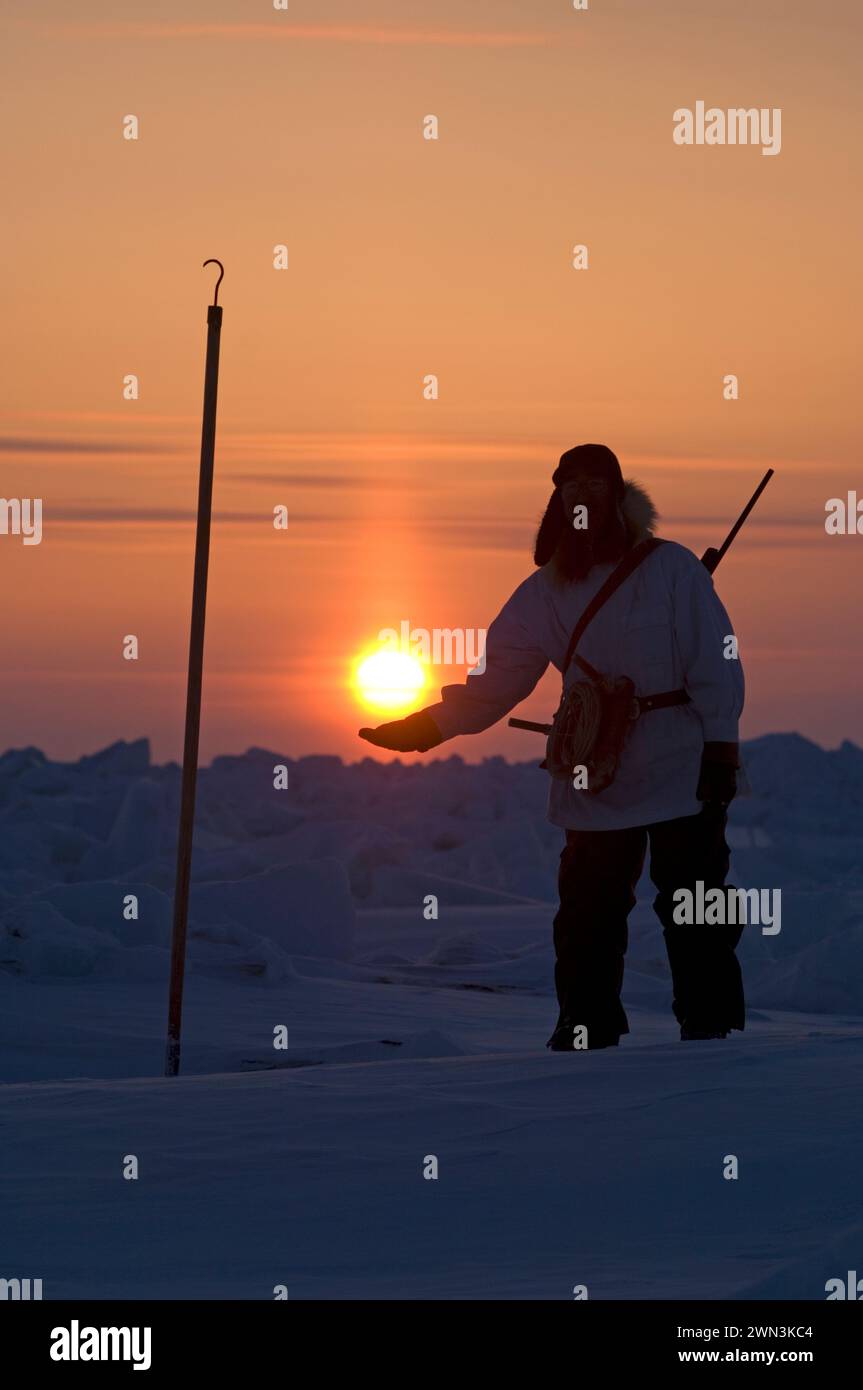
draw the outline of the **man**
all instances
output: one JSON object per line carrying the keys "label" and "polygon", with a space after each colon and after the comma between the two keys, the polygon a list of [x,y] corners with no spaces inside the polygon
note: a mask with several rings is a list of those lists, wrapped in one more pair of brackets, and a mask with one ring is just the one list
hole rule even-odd
{"label": "man", "polygon": [[[678,690],[688,702],[645,710],[630,724],[615,778],[603,791],[576,789],[574,777],[551,781],[548,818],[567,832],[559,870],[560,906],[554,921],[555,979],[560,1015],[548,1046],[554,1050],[572,1050],[577,1029],[585,1029],[588,1049],[615,1045],[630,1028],[620,998],[629,917],[649,841],[651,878],[657,890],[653,906],[663,926],[673,985],[673,1008],[684,1041],[722,1037],[745,1026],[742,978],[735,952],[741,927],[675,924],[675,890],[723,887],[730,862],[725,833],[728,805],[735,794],[743,679],[730,621],[706,569],[690,551],[674,542],[659,543],[595,614],[578,644],[578,654],[606,676],[631,678],[637,697]],[[555,488],[536,537],[535,572],[518,587],[488,631],[483,672],[442,690],[440,704],[359,734],[375,745],[399,751],[425,751],[456,735],[482,732],[529,695],[550,663],[562,671],[571,635],[583,611],[629,549],[651,536],[656,514],[650,499],[634,482],[624,482],[617,458],[606,446],[586,444],[565,452],[553,476]],[[565,689],[583,677],[574,662],[564,674]]]}

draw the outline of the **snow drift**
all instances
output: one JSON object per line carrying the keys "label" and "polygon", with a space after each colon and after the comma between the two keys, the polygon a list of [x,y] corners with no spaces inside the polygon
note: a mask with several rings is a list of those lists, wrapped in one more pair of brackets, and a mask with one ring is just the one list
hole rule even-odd
{"label": "snow drift", "polygon": [[[447,916],[459,908],[496,909],[553,901],[561,835],[545,821],[546,780],[533,764],[511,765],[496,757],[474,767],[455,757],[408,765],[312,756],[293,761],[278,753],[253,748],[243,756],[219,757],[200,774],[191,902],[192,968],[218,964],[218,944],[282,964],[294,956],[350,961],[358,911],[405,908],[421,914],[432,897],[445,935]],[[148,977],[168,943],[179,791],[179,767],[153,765],[143,738],[66,764],[49,761],[37,748],[12,750],[0,758],[0,969],[32,976],[140,969]],[[830,752],[796,735],[768,735],[744,746],[753,795],[732,806],[733,882],[783,890],[783,930],[775,940],[748,928],[742,945],[752,1005],[829,1012],[863,1011],[863,751],[848,742]],[[631,955],[662,966],[662,944],[649,916]],[[278,762],[289,766],[289,789],[275,790],[271,771]],[[130,894],[137,900],[136,917],[123,913]],[[122,967],[110,960],[119,950],[129,955]]]}

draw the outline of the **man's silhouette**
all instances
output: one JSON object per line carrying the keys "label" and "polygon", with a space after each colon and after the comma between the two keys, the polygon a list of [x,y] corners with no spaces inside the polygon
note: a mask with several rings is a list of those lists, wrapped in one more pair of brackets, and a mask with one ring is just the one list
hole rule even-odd
{"label": "man's silhouette", "polygon": [[[605,675],[631,677],[638,696],[683,688],[690,702],[644,712],[631,723],[614,781],[603,791],[576,790],[570,778],[551,780],[548,818],[567,832],[559,870],[560,905],[554,921],[555,981],[561,1014],[548,1046],[555,1050],[572,1050],[575,1028],[586,1027],[588,1048],[612,1046],[630,1029],[620,998],[629,915],[649,842],[650,874],[657,891],[653,906],[662,924],[673,980],[673,1008],[684,1040],[721,1037],[744,1026],[743,980],[735,953],[741,926],[676,925],[673,892],[703,883],[704,891],[724,885],[730,858],[725,836],[727,806],[736,793],[738,721],[743,705],[743,678],[739,659],[726,659],[733,628],[706,569],[687,548],[667,541],[651,552],[599,610],[578,644],[578,653]],[[623,479],[617,457],[606,446],[587,444],[565,452],[553,476],[555,487],[535,540],[535,572],[519,586],[488,630],[483,672],[442,690],[440,703],[402,719],[360,732],[372,744],[399,751],[425,751],[456,735],[483,732],[529,696],[550,663],[561,671],[572,632],[584,610],[627,551],[651,535],[657,514],[644,490]],[[587,529],[573,526],[577,506],[586,508]],[[574,663],[565,674],[565,689],[581,677]]]}

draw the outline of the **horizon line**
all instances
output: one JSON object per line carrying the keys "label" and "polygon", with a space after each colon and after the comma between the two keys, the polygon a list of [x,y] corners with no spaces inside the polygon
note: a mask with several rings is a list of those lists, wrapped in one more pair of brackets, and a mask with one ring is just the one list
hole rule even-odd
{"label": "horizon line", "polygon": [[[13,753],[37,752],[44,761],[64,766],[74,766],[83,761],[92,760],[113,749],[128,749],[143,743],[147,744],[148,768],[163,769],[182,765],[176,758],[170,758],[160,763],[153,763],[151,759],[151,735],[141,735],[136,738],[117,739],[90,753],[84,753],[73,759],[50,758],[35,743],[6,748],[0,755],[0,762]],[[290,756],[275,749],[250,744],[242,753],[225,752],[211,754],[209,763],[199,763],[199,772],[208,769],[217,758],[246,758],[251,754],[277,758],[283,761],[296,763],[309,759],[335,759],[347,767],[366,761],[381,762],[367,753],[355,760],[347,762],[341,754],[324,750]],[[774,730],[739,741],[742,748],[765,739],[795,739],[811,745],[828,754],[840,751],[847,745],[863,754],[863,747],[848,736],[841,737],[835,748],[826,747],[815,739],[796,730]],[[535,766],[535,757],[513,760],[501,753],[493,754],[485,753],[478,763],[501,760],[514,767],[527,763]],[[434,763],[454,759],[464,763],[468,761],[462,754],[454,752],[444,757],[430,759],[424,766],[430,766]],[[384,762],[400,762],[401,758],[415,756],[396,753]],[[381,748],[380,753],[390,752]]]}

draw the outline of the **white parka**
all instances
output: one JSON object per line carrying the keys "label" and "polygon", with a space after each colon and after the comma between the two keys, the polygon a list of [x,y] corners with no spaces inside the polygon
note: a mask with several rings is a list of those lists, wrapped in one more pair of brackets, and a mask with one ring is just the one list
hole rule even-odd
{"label": "white parka", "polygon": [[[605,675],[630,677],[638,695],[651,695],[683,687],[691,697],[688,705],[644,712],[630,727],[614,783],[599,794],[574,789],[571,779],[550,779],[548,817],[560,827],[587,830],[622,829],[695,814],[701,809],[695,795],[704,741],[736,742],[745,691],[740,660],[728,656],[733,628],[706,569],[690,550],[668,541],[650,554],[593,618],[578,645],[578,653]],[[461,684],[443,687],[440,703],[427,709],[444,738],[483,731],[508,714],[531,693],[550,663],[560,672],[573,629],[588,603],[615,567],[610,563],[595,566],[583,581],[560,583],[549,565],[541,567],[518,587],[487,631],[484,669]],[[654,514],[650,500],[637,485],[628,482],[622,507],[634,540],[648,534]],[[574,664],[567,674],[567,685],[584,677]],[[536,735],[538,762],[544,750],[542,738]]]}

